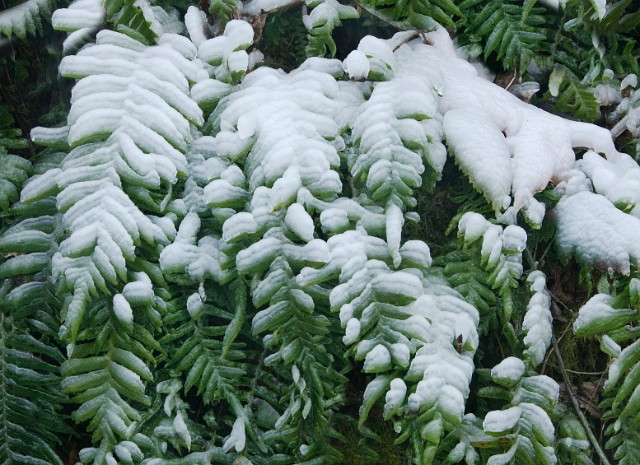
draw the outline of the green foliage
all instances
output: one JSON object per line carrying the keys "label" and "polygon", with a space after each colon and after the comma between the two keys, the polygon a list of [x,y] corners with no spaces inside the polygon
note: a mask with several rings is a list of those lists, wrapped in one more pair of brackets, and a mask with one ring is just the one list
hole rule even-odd
{"label": "green foliage", "polygon": [[456,2],[451,0],[433,0],[419,1],[411,0],[399,2],[395,2],[386,0],[375,0],[371,1],[364,1],[362,4],[373,8],[384,18],[403,24],[408,28],[415,28],[425,30],[430,30],[438,23],[450,29],[455,29],[455,25],[456,19],[460,18],[465,19],[464,16]]}
{"label": "green foliage", "polygon": [[482,2],[475,0],[467,0],[459,6],[470,17],[474,19],[469,22],[467,31],[470,45],[483,41],[483,60],[491,58],[498,60],[505,70],[510,69],[516,69],[521,75],[534,57],[544,51],[544,42],[546,38],[546,18],[541,14],[544,10],[534,7],[535,1],[520,2],[516,1],[500,1]]}
{"label": "green foliage", "polygon": [[131,37],[145,44],[153,44],[158,35],[158,29],[154,22],[153,15],[150,10],[150,6],[145,1],[125,0],[109,0],[105,2],[105,6],[108,22],[114,25],[115,30]]}
{"label": "green foliage", "polygon": [[[84,446],[78,460],[85,465],[274,465],[350,463],[480,464],[591,464],[596,444],[559,395],[559,384],[545,373],[554,323],[557,303],[585,301],[574,324],[577,337],[598,336],[611,362],[600,405],[607,446],[617,464],[640,462],[637,412],[640,399],[640,345],[636,326],[640,305],[637,163],[616,150],[606,129],[570,120],[608,122],[627,144],[637,145],[637,92],[629,73],[638,72],[640,13],[632,2],[571,1],[556,10],[532,1],[427,0],[339,2],[334,0],[282,3],[263,13],[262,2],[210,1],[208,14],[189,7],[184,24],[159,1],[75,2],[51,15],[51,3],[28,1],[0,11],[0,34],[20,45],[52,17],[53,26],[69,33],[58,72],[74,83],[68,113],[50,73],[33,72],[21,52],[7,55],[13,83],[0,107],[0,431],[7,440],[0,447],[0,463],[60,464],[69,434]],[[531,100],[568,120],[526,105],[502,88],[483,79],[453,52],[453,32],[464,52],[510,74],[507,80],[535,80],[544,91]],[[386,28],[404,30],[386,41],[367,35],[352,52],[336,30],[343,20],[357,18],[361,7]],[[12,91],[20,81],[36,81],[33,100],[42,101],[49,129],[31,127],[35,117],[21,118]],[[572,275],[560,277],[560,255],[578,258],[586,275],[593,266],[609,271],[594,290]],[[30,161],[15,155],[33,149],[20,135],[31,129],[32,142],[42,147]],[[360,24],[344,35],[365,35]],[[252,46],[266,54],[260,66]],[[576,371],[588,362],[575,360]]]}
{"label": "green foliage", "polygon": [[591,122],[596,121],[600,115],[599,109],[599,105],[593,92],[584,84],[580,82],[574,77],[568,77],[560,76],[554,92],[554,113],[570,115],[580,121]]}
{"label": "green foliage", "polygon": [[[0,330],[0,402],[2,406],[0,417],[0,429],[3,439],[0,449],[0,462],[11,463],[63,464],[55,450],[62,443],[61,435],[71,432],[61,419],[65,400],[60,390],[60,365],[64,360],[57,337],[60,303],[55,296],[55,287],[49,277],[52,254],[60,234],[59,221],[50,201],[44,201],[33,208],[23,208],[16,200],[16,192],[33,169],[31,163],[16,156],[0,154],[4,188],[0,193],[1,204],[13,208],[3,208],[3,227],[0,237]],[[43,168],[40,163],[33,168],[37,171]]]}
{"label": "green foliage", "polygon": [[575,335],[582,336],[596,335],[601,336],[601,349],[613,358],[609,371],[609,376],[605,384],[604,397],[601,407],[607,411],[602,419],[609,422],[605,433],[610,437],[605,447],[616,450],[613,455],[617,463],[628,465],[638,459],[640,452],[637,441],[637,402],[640,392],[640,344],[632,324],[637,320],[640,298],[640,281],[634,272],[633,277],[615,279],[612,285],[612,295],[598,294],[591,298],[580,310],[580,314],[574,325]]}

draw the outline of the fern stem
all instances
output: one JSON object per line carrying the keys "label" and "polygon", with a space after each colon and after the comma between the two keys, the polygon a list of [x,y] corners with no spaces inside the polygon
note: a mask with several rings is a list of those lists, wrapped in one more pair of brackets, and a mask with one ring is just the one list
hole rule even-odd
{"label": "fern stem", "polygon": [[598,440],[591,429],[585,416],[580,408],[577,398],[571,386],[569,378],[555,336],[552,331],[552,342],[558,363],[559,368],[565,383],[566,390],[572,402],[573,407],[589,438],[590,442],[591,442],[603,465],[611,465],[605,453],[602,449]]}

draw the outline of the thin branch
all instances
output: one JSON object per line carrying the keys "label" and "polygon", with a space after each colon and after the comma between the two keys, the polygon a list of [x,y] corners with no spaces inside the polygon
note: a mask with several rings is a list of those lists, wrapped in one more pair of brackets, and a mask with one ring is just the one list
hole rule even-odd
{"label": "thin branch", "polygon": [[416,37],[420,36],[420,32],[419,31],[415,31],[412,33],[407,35],[403,40],[396,44],[395,45],[393,49],[393,52],[397,51],[401,46],[407,43],[412,40]]}
{"label": "thin branch", "polygon": [[573,390],[561,355],[558,346],[558,342],[557,342],[554,334],[552,332],[552,340],[553,346],[561,373],[565,383],[565,388],[572,402],[575,411],[586,432],[588,437],[601,461],[602,465],[611,465],[606,455],[602,449],[598,440],[591,429],[585,416],[581,409],[577,398]]}
{"label": "thin branch", "polygon": [[396,21],[386,16],[370,6],[360,2],[356,0],[355,4],[359,7],[378,19],[400,30],[405,31],[415,30],[415,28],[405,22]]}
{"label": "thin branch", "polygon": [[568,373],[580,375],[595,376],[600,376],[607,372],[606,371],[594,372],[577,371],[568,369],[565,369]]}

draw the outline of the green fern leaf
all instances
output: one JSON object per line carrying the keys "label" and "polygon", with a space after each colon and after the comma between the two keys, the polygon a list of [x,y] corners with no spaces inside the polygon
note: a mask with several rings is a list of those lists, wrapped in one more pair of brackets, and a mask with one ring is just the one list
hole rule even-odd
{"label": "green fern leaf", "polygon": [[593,92],[583,84],[574,79],[568,79],[562,81],[556,101],[553,108],[555,112],[562,114],[568,115],[578,120],[588,122],[595,122],[600,115],[599,105]]}
{"label": "green fern leaf", "polygon": [[482,11],[475,14],[474,18],[469,25],[468,33],[481,37],[484,42],[484,56],[485,60],[494,55],[502,64],[505,70],[515,68],[522,74],[536,54],[541,52],[546,37],[544,28],[545,20],[540,14],[540,10],[530,5],[525,8],[520,2],[512,2],[492,1],[482,7]]}

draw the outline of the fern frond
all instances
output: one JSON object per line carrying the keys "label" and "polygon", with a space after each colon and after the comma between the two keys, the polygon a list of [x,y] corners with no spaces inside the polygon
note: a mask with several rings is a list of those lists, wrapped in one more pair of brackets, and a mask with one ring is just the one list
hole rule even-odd
{"label": "fern frond", "polygon": [[394,2],[386,0],[367,0],[362,3],[365,8],[372,8],[380,14],[396,22],[405,22],[410,26],[404,29],[411,27],[423,30],[432,30],[437,24],[441,24],[449,29],[455,29],[457,19],[465,20],[464,15],[460,9],[458,3],[452,0],[430,0],[422,1],[410,0],[398,2]]}
{"label": "fern frond", "polygon": [[151,404],[145,392],[145,383],[153,379],[148,365],[155,363],[154,352],[162,350],[152,336],[160,325],[164,302],[154,294],[153,282],[163,283],[160,272],[144,258],[158,259],[155,245],[168,242],[176,233],[172,220],[144,214],[133,200],[158,213],[163,213],[169,199],[166,193],[187,168],[184,154],[189,140],[191,123],[202,123],[202,114],[197,106],[187,95],[189,84],[204,72],[182,54],[196,47],[184,37],[163,35],[162,46],[150,47],[118,32],[102,31],[97,38],[97,44],[63,60],[61,68],[63,74],[81,79],[73,90],[72,106],[66,127],[52,130],[38,129],[33,132],[35,141],[51,144],[66,140],[73,149],[60,166],[32,179],[22,192],[23,202],[33,203],[47,195],[56,194],[63,227],[67,233],[53,259],[53,272],[68,295],[64,303],[62,337],[68,344],[68,359],[63,368],[63,390],[82,406],[72,415],[78,423],[86,421],[96,448],[87,449],[85,458],[96,465],[109,464],[120,442],[130,440],[141,408]]}
{"label": "fern frond", "polygon": [[475,8],[478,3],[482,4],[481,11],[473,15],[473,19],[468,26],[467,33],[482,38],[484,45],[484,57],[486,61],[490,56],[494,56],[501,62],[504,69],[517,69],[520,74],[524,73],[531,60],[539,53],[544,50],[544,42],[546,38],[544,26],[546,21],[539,8],[526,9],[522,2],[512,1],[496,1],[486,3],[481,2],[466,2],[460,7],[464,10],[471,3]]}
{"label": "fern frond", "polygon": [[[0,445],[0,463],[63,464],[54,448],[62,443],[61,436],[71,431],[60,418],[64,400],[59,388],[60,378],[60,366],[64,359],[57,342],[57,314],[61,305],[54,295],[55,288],[48,277],[51,265],[51,258],[62,231],[53,209],[40,206],[39,211],[16,208],[6,211],[3,220],[14,223],[0,233],[0,332],[0,433],[3,439]],[[32,172],[32,164],[18,157],[0,154],[0,163],[5,183],[10,186],[9,197],[3,200],[14,203],[15,190],[20,188],[25,177]]]}
{"label": "fern frond", "polygon": [[[135,261],[135,249],[144,241],[151,243],[167,241],[165,233],[133,204],[132,199],[148,200],[149,194],[144,190],[155,190],[175,182],[178,173],[184,171],[186,163],[180,149],[186,149],[185,139],[189,138],[189,121],[201,121],[200,110],[184,95],[188,86],[186,75],[198,74],[194,65],[177,52],[162,46],[163,58],[154,58],[154,48],[145,49],[144,45],[118,33],[103,31],[98,38],[98,44],[77,56],[66,57],[62,64],[63,73],[83,78],[74,89],[74,99],[68,122],[68,142],[77,148],[68,156],[60,169],[52,170],[33,180],[23,191],[23,200],[35,201],[45,193],[61,191],[58,204],[64,213],[63,224],[71,232],[54,259],[54,272],[63,278],[68,288],[74,290],[74,298],[67,311],[65,336],[72,344],[76,340],[86,302],[97,293],[112,293],[113,286],[126,279],[127,264]],[[113,47],[131,60],[126,71],[119,70],[121,59],[111,56],[109,51]],[[141,69],[147,62],[162,64],[163,68],[155,67],[156,75]],[[162,112],[150,114],[149,100],[160,106]],[[36,140],[46,139],[47,131],[39,130],[34,133]],[[151,202],[157,211],[161,210],[161,201]],[[106,173],[109,177],[100,180],[101,175]],[[96,69],[96,60],[100,60],[100,67]],[[118,105],[113,108],[114,98]]]}
{"label": "fern frond", "polygon": [[[501,318],[503,325],[510,324],[514,309],[512,289],[518,287],[518,281],[523,271],[521,252],[525,249],[527,237],[526,233],[520,226],[510,225],[503,229],[501,226],[492,224],[481,215],[473,212],[468,212],[460,219],[458,237],[466,248],[475,244],[473,251],[480,255],[480,266],[490,273],[486,281],[495,289],[498,289],[502,300],[502,313]],[[482,244],[478,243],[482,237]]]}
{"label": "fern frond", "polygon": [[600,407],[606,410],[602,419],[609,422],[605,432],[609,438],[605,447],[615,449],[614,458],[618,464],[630,465],[640,457],[640,444],[636,426],[638,419],[638,404],[640,397],[640,341],[632,324],[637,320],[640,309],[640,281],[634,271],[634,276],[629,278],[620,278],[614,281],[614,296],[603,294],[596,294],[581,308],[578,318],[574,324],[574,330],[577,336],[597,335],[601,337],[601,349],[614,358],[609,368],[604,390],[604,399]]}
{"label": "fern frond", "polygon": [[307,5],[313,8],[308,16],[303,16],[303,21],[309,32],[306,53],[308,57],[324,57],[328,52],[331,57],[334,57],[337,51],[335,42],[332,36],[333,29],[341,24],[341,20],[358,18],[358,13],[356,9],[350,6],[341,4],[335,0],[307,0]]}
{"label": "fern frond", "polygon": [[23,2],[0,11],[0,35],[4,35],[10,37],[14,35],[23,40],[30,35],[35,35],[42,32],[42,20],[48,21],[55,6],[54,0],[27,0]]}
{"label": "fern frond", "polygon": [[483,423],[483,429],[486,436],[475,443],[477,447],[493,448],[499,445],[501,452],[491,456],[487,463],[504,464],[514,461],[518,463],[537,463],[551,465],[558,463],[555,451],[555,429],[550,416],[558,400],[559,386],[553,379],[543,375],[531,376],[525,373],[525,364],[517,357],[509,357],[491,369],[491,379],[502,387],[481,389],[478,394],[498,398],[503,396],[510,400],[508,409],[494,410],[486,414]]}
{"label": "fern frond", "polygon": [[595,122],[600,115],[599,104],[592,90],[585,85],[574,79],[565,79],[560,86],[558,96],[555,100],[553,109],[555,113],[569,115],[578,120],[588,122]]}
{"label": "fern frond", "polygon": [[[10,208],[19,198],[19,189],[26,180],[31,169],[31,163],[25,159],[17,156],[0,152],[0,163],[3,168],[0,172],[0,210],[3,216],[7,215]],[[0,146],[0,150],[4,147]]]}
{"label": "fern frond", "polygon": [[[302,184],[310,194],[329,199],[341,189],[336,174],[331,168],[340,163],[331,140],[339,138],[337,125],[328,117],[336,103],[331,97],[337,83],[330,77],[310,70],[296,75],[282,76],[265,69],[253,71],[251,80],[243,83],[243,88],[227,97],[219,104],[211,119],[222,129],[216,136],[220,169],[204,189],[205,201],[223,221],[217,261],[221,269],[229,268],[253,280],[252,299],[256,308],[264,308],[252,317],[253,337],[265,333],[266,363],[280,374],[284,398],[274,399],[276,408],[282,406],[275,429],[289,432],[280,440],[307,441],[300,452],[290,446],[286,450],[307,459],[326,454],[326,440],[313,431],[320,431],[331,411],[330,393],[337,394],[346,379],[339,375],[326,348],[329,320],[319,311],[320,301],[315,290],[303,288],[295,279],[304,264],[322,265],[326,262],[327,244],[314,237],[313,220],[303,205],[291,197]],[[300,127],[300,132],[287,133],[281,141],[260,136],[269,128],[292,125]],[[285,112],[271,113],[270,102],[283,97],[296,110],[294,120]],[[309,168],[296,167],[295,159],[308,160]],[[247,99],[255,100],[255,94],[261,95],[258,105],[246,106]],[[274,83],[265,87],[261,79]],[[309,105],[319,101],[326,105]],[[284,159],[280,148],[286,148]],[[270,118],[261,117],[267,111]]]}
{"label": "fern frond", "polygon": [[[35,305],[28,305],[29,300],[43,304],[54,300],[46,283],[36,281],[11,289],[10,281],[6,279],[0,293],[0,367],[2,374],[0,378],[0,403],[2,410],[0,417],[0,433],[3,439],[0,449],[0,462],[7,463],[63,464],[53,447],[62,444],[62,434],[68,434],[70,430],[60,419],[63,397],[59,389],[60,376],[59,372],[63,357],[55,343],[55,321],[50,308],[45,307],[38,311]],[[26,304],[26,308],[15,305]],[[37,416],[38,422],[32,421]]]}

